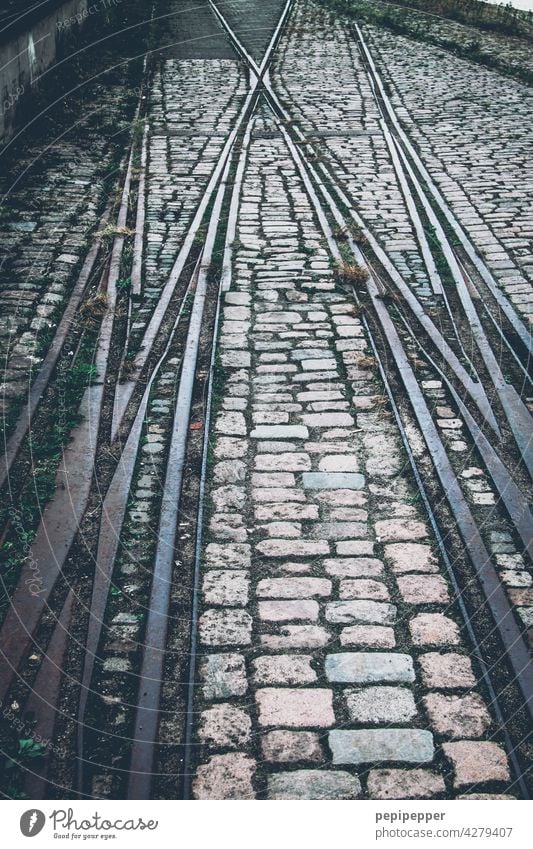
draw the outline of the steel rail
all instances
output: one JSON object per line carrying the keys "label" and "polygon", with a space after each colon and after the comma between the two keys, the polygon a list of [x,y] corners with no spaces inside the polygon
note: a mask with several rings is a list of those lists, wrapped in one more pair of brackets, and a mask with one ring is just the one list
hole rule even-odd
{"label": "steel rail", "polygon": [[447,376],[422,343],[404,315],[400,313],[400,318],[411,338],[429,363],[446,385],[470,433],[472,440],[482,459],[489,473],[514,527],[521,538],[525,550],[533,562],[533,517],[527,497],[514,481],[511,474],[496,451],[477,424]]}
{"label": "steel rail", "polygon": [[98,658],[97,652],[103,628],[114,564],[120,542],[120,535],[124,520],[145,417],[152,387],[175,339],[189,295],[196,284],[200,262],[199,258],[194,270],[166,346],[150,377],[118,464],[104,499],[98,537],[98,542],[86,640],[83,650],[84,656],[77,716],[77,792],[83,792],[84,776],[83,772],[84,758],[85,717],[95,663]]}
{"label": "steel rail", "polygon": [[423,225],[411,192],[390,132],[382,116],[379,121],[389,152],[394,170],[396,174],[407,209],[413,223],[433,292],[437,295],[444,295],[444,287],[427,240]]}
{"label": "steel rail", "polygon": [[[76,595],[71,588],[62,608],[44,657],[23,710],[24,715],[33,717],[35,722],[31,733],[43,740],[51,741],[54,737],[62,681]],[[46,795],[46,788],[50,762],[50,751],[45,750],[42,762],[32,770],[26,769],[25,789],[29,799],[44,799]]]}
{"label": "steel rail", "polygon": [[467,270],[465,264],[460,257],[456,255],[457,262],[462,272],[466,283],[472,288],[472,295],[478,299],[484,311],[509,353],[513,358],[517,366],[522,373],[525,382],[533,387],[533,378],[530,372],[533,365],[531,355],[527,353],[527,358],[525,365],[516,352],[514,347],[508,336],[503,330],[501,323],[496,319],[491,310],[487,305],[486,300],[481,294],[479,286],[470,273],[467,274]]}
{"label": "steel rail", "polygon": [[127,795],[131,799],[148,799],[152,784],[168,624],[168,615],[174,563],[175,540],[178,525],[188,437],[188,431],[207,290],[208,278],[226,187],[231,160],[228,159],[217,193],[204,248],[190,319],[179,383],[172,434],[167,462],[158,529],[158,539],[143,647]]}
{"label": "steel rail", "polygon": [[533,452],[532,448],[533,422],[529,411],[513,386],[505,381],[500,365],[488,340],[471,297],[468,286],[453,250],[440,223],[431,206],[424,191],[401,149],[398,149],[411,178],[412,183],[439,240],[444,257],[450,269],[463,310],[468,320],[469,327],[486,367],[487,373],[492,381],[523,460],[533,479]]}
{"label": "steel rail", "polygon": [[[206,489],[214,374],[216,355],[216,345],[212,345],[204,422],[204,437],[198,501],[192,586],[192,595],[189,663],[187,681],[186,715],[183,751],[182,797],[185,801],[191,798],[193,734],[194,730],[194,699],[196,683],[198,652],[198,625],[204,507]],[[220,317],[222,294],[231,288],[232,276],[232,253],[231,246],[235,238],[238,206],[249,148],[253,123],[251,121],[243,141],[232,198],[226,232],[223,271],[221,277],[213,330],[213,338],[217,340]]]}
{"label": "steel rail", "polygon": [[[49,384],[56,365],[83,298],[101,248],[101,238],[96,235],[86,257],[48,350],[35,378],[31,383],[28,393],[28,399],[21,411],[10,437],[6,439],[4,430],[3,435],[4,449],[0,458],[0,489],[7,482],[9,486],[9,474],[32,423],[45,391]],[[112,206],[109,201],[99,221],[99,231],[103,230],[109,222]]]}
{"label": "steel rail", "polygon": [[506,297],[502,292],[485,262],[479,256],[474,246],[433,180],[402,127],[396,115],[359,26],[356,24],[354,28],[363,53],[369,66],[389,118],[402,144],[428,188],[434,200],[457,236],[470,259],[527,350],[533,351],[533,336],[523,323]]}
{"label": "steel rail", "polygon": [[[66,560],[87,505],[91,488],[110,351],[113,337],[117,295],[117,286],[125,237],[120,231],[114,238],[106,285],[106,309],[101,324],[94,361],[97,375],[95,381],[86,389],[80,404],[81,422],[73,431],[71,442],[63,449],[63,457],[56,476],[56,491],[42,514],[36,536],[21,570],[17,585],[10,602],[10,607],[0,629],[0,701],[5,698],[17,669],[34,638],[35,631]],[[117,230],[122,231],[126,223],[131,179],[133,150],[132,146],[117,221]],[[36,589],[34,593],[27,591],[32,586]]]}
{"label": "steel rail", "polygon": [[131,293],[133,297],[140,297],[142,289],[142,266],[144,237],[145,215],[146,168],[147,160],[148,122],[146,121],[143,134],[140,163],[135,231],[134,244],[134,253],[131,272]]}
{"label": "steel rail", "polygon": [[464,622],[467,635],[473,650],[473,655],[480,669],[482,678],[489,694],[491,707],[493,708],[499,726],[503,732],[507,752],[523,799],[530,799],[530,794],[521,769],[515,746],[510,736],[497,693],[492,680],[490,670],[485,660],[453,567],[425,486],[405,427],[383,363],[367,320],[363,313],[362,321],[367,333],[370,343],[400,435],[429,521],[435,537],[458,608]]}
{"label": "steel rail", "polygon": [[[116,387],[112,426],[112,439],[116,436],[123,420],[137,382],[153,348],[163,320],[194,243],[195,236],[199,230],[212,197],[219,184],[222,174],[231,155],[242,125],[249,116],[262,85],[263,78],[268,66],[268,59],[279,38],[281,28],[279,24],[265,54],[261,67],[254,66],[247,95],[209,181],[206,189],[163,290],[155,310],[151,318],[141,341],[140,349],[133,363],[133,372],[130,379]],[[293,0],[287,0],[279,23],[285,21]],[[210,1],[210,5],[218,16],[215,5]]]}
{"label": "steel rail", "polygon": [[231,285],[233,253],[233,244],[235,240],[238,212],[240,201],[248,148],[251,136],[253,121],[250,121],[245,133],[236,171],[233,191],[230,206],[223,258],[222,268],[221,283],[222,291],[228,291]]}

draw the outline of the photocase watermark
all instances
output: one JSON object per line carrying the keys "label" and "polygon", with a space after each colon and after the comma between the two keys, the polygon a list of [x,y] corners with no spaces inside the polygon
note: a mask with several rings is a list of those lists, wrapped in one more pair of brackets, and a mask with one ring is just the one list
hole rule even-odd
{"label": "photocase watermark", "polygon": [[97,812],[77,819],[73,808],[63,809],[54,809],[51,813],[47,814],[38,809],[30,808],[23,813],[20,819],[20,830],[25,837],[34,837],[44,829],[52,829],[54,838],[65,838],[73,840],[99,839],[103,840],[116,839],[122,832],[153,831],[157,830],[159,826],[158,820],[149,819],[145,820],[140,816],[110,819]]}
{"label": "photocase watermark", "polygon": [[77,13],[65,19],[57,21],[57,29],[61,32],[77,24],[80,25],[90,17],[120,6],[124,0],[97,0],[99,1]]}
{"label": "photocase watermark", "polygon": [[59,365],[57,380],[58,404],[58,409],[57,426],[61,432],[66,428],[67,391],[67,384],[68,366],[63,362]]}
{"label": "photocase watermark", "polygon": [[49,738],[45,738],[37,732],[33,731],[29,723],[24,719],[16,714],[12,707],[5,706],[2,710],[2,716],[17,732],[22,739],[27,740],[32,740],[34,744],[55,754],[58,758],[63,759],[67,758],[68,754],[67,749],[58,746],[52,742]]}
{"label": "photocase watermark", "polygon": [[25,86],[22,84],[20,84],[3,100],[2,105],[2,113],[4,115],[12,109],[16,104],[25,91]]}
{"label": "photocase watermark", "polygon": [[44,826],[46,821],[46,818],[43,812],[37,809],[33,809],[25,812],[20,819],[20,830],[25,837],[33,837],[40,833]]}
{"label": "photocase watermark", "polygon": [[27,533],[24,527],[21,514],[15,507],[11,506],[8,511],[9,516],[14,530],[21,544],[23,555],[28,561],[30,571],[30,575],[26,577],[24,582],[31,595],[37,597],[41,595],[45,590],[43,576],[37,562],[33,556],[30,543],[27,537]]}

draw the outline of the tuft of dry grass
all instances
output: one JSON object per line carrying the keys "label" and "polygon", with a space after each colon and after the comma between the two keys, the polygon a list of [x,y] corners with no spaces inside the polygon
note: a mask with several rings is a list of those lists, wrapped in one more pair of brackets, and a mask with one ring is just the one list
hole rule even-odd
{"label": "tuft of dry grass", "polygon": [[342,263],[338,265],[335,271],[336,278],[342,283],[351,284],[362,284],[368,279],[369,275],[366,269],[355,263],[342,262]]}
{"label": "tuft of dry grass", "polygon": [[350,228],[350,232],[353,238],[358,245],[363,247],[369,244],[368,240],[362,229],[356,224],[352,224]]}
{"label": "tuft of dry grass", "polygon": [[120,381],[124,382],[128,381],[131,377],[133,377],[136,371],[136,367],[134,358],[128,359],[127,357],[122,364],[120,377]]}
{"label": "tuft of dry grass", "polygon": [[375,367],[376,361],[374,357],[370,356],[362,356],[357,362],[357,367],[362,368],[366,368],[370,369]]}
{"label": "tuft of dry grass", "polygon": [[105,314],[106,313],[108,301],[107,296],[104,292],[97,292],[94,296],[88,299],[80,308],[80,315],[83,323],[87,328],[94,327]]}
{"label": "tuft of dry grass", "polygon": [[123,236],[130,237],[135,235],[136,231],[128,227],[125,227],[113,225],[108,225],[102,230],[97,232],[96,236],[102,239],[107,239],[112,238],[116,236]]}
{"label": "tuft of dry grass", "polygon": [[346,227],[335,226],[333,229],[333,235],[337,241],[347,241],[348,237],[348,231]]}

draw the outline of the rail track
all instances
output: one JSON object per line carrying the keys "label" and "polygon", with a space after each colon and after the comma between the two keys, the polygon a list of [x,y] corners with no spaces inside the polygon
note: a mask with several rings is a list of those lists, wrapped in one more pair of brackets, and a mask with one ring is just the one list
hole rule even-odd
{"label": "rail track", "polygon": [[[350,232],[350,216],[363,233],[416,317],[430,323],[428,313],[418,304],[354,209],[342,188],[336,184],[334,174],[323,166],[320,173],[300,152],[290,135],[303,147],[313,148],[297,127],[286,128],[289,116],[268,78],[265,82],[265,94],[312,204],[333,260],[342,266],[344,240],[349,246],[351,255],[369,275],[365,286],[380,335],[385,339],[429,452],[442,489],[466,549],[503,648],[498,661],[510,663],[512,680],[517,682],[528,716],[533,718],[533,668],[523,626],[518,623],[492,562],[477,523],[470,509],[405,348],[383,297],[386,291],[379,270],[363,253]],[[420,183],[409,167],[409,176],[438,235],[474,337],[515,438],[519,456],[531,474],[531,416],[516,390],[505,381],[495,355],[479,319],[457,259]],[[453,397],[465,419],[468,429],[527,552],[531,557],[533,520],[526,495],[516,484],[496,451],[478,426],[454,387],[448,383]],[[401,138],[419,166],[430,193],[457,234],[469,258],[497,301],[523,345],[525,357],[521,362],[524,371],[529,368],[530,335],[508,302],[503,308],[503,295],[432,182],[401,128]],[[483,675],[488,683],[492,703],[506,734],[506,745],[517,783],[524,798],[529,798],[529,793],[516,752],[516,746],[507,730],[491,668],[483,661]],[[462,588],[450,559],[446,557],[447,566],[476,656],[484,657],[470,615],[461,598]],[[427,496],[405,426],[399,417],[398,422],[432,526],[438,529],[438,520]],[[256,64],[218,8],[217,15],[240,55],[256,71]],[[357,27],[360,44],[372,73],[372,84],[385,94],[361,33]],[[410,200],[409,211],[416,208],[404,173],[398,168],[399,181]],[[372,347],[379,359],[377,337],[365,320]],[[442,340],[432,331],[430,337],[438,353],[443,354]],[[419,342],[419,347],[428,361],[434,364],[431,348]],[[378,358],[388,397],[392,397],[389,380]],[[334,237],[333,223],[345,234],[341,243]],[[399,124],[387,99],[387,109],[396,129]],[[417,340],[417,333],[403,317],[411,338]],[[433,292],[440,295],[438,282],[434,281]],[[420,231],[418,216],[414,222],[415,230]],[[435,266],[427,261],[428,273]],[[449,349],[444,348],[445,359],[449,358]],[[502,330],[508,346],[512,343]],[[491,422],[497,435],[500,429]],[[446,299],[446,311],[451,312]]]}
{"label": "rail track", "polygon": [[[142,375],[143,390],[137,400],[123,446],[118,442],[118,463],[103,500],[87,634],[77,716],[77,791],[83,797],[87,783],[87,768],[95,766],[85,759],[86,709],[103,628],[114,566],[151,391],[171,351],[178,333],[184,333],[186,303],[192,303],[182,361],[159,520],[158,543],[142,648],[134,734],[127,792],[129,798],[146,798],[150,793],[153,775],[168,614],[176,534],[185,461],[193,395],[202,383],[198,376],[197,363],[208,283],[230,168],[241,147],[224,248],[228,256],[234,237],[235,216],[250,130],[261,87],[290,8],[290,0],[285,6],[258,72],[250,74],[250,88],[197,210],[144,335],[129,378],[116,384],[110,444],[116,443],[126,410]],[[95,358],[98,380],[87,390],[82,406],[83,421],[74,432],[59,473],[59,491],[44,512],[37,536],[24,566],[0,635],[2,646],[0,690],[4,700],[13,684],[25,686],[17,673],[31,648],[43,651],[35,637],[44,615],[55,615],[49,603],[82,523],[91,491],[100,484],[92,479],[99,445],[98,437],[117,300],[117,288],[129,213],[134,146],[129,156],[111,256],[97,290],[106,292],[106,304]],[[58,715],[62,679],[59,658],[64,659],[75,591],[72,585],[52,632],[41,668],[34,680],[24,710],[36,718],[36,728],[51,731]],[[34,405],[23,412],[4,466],[6,480],[31,424],[43,392],[51,379],[73,317],[83,298],[99,247],[95,242],[57,332],[52,349],[35,382]],[[138,230],[144,223],[144,180],[147,150],[147,128],[141,142],[135,238],[132,265],[131,296],[139,296],[143,242]],[[28,773],[27,790],[44,795],[49,768],[48,756],[39,770]],[[41,593],[27,596],[27,583],[38,563],[48,582]],[[203,228],[206,232],[204,246],[184,289],[182,279],[190,267],[195,241]],[[169,333],[165,324],[176,301],[179,307]],[[119,358],[123,367],[128,349],[127,332]],[[127,309],[129,326],[131,315],[131,297]],[[108,225],[109,209],[101,227]],[[212,367],[204,376],[212,378]],[[211,332],[216,335],[216,321]]]}
{"label": "rail track", "polygon": [[[74,433],[59,474],[65,485],[48,505],[1,630],[0,694],[4,700],[13,690],[27,694],[24,710],[36,716],[36,727],[50,738],[61,710],[61,689],[67,678],[78,692],[75,721],[76,735],[76,790],[80,797],[94,795],[90,779],[99,774],[120,782],[128,799],[150,798],[161,779],[181,785],[183,798],[189,798],[194,747],[193,714],[197,651],[197,621],[203,507],[220,297],[230,288],[237,216],[252,127],[261,96],[269,106],[312,205],[333,261],[341,269],[348,259],[367,271],[368,279],[353,294],[364,306],[364,324],[431,524],[437,538],[474,653],[479,662],[521,794],[529,797],[516,737],[510,730],[501,694],[516,682],[524,708],[533,714],[533,672],[523,631],[492,563],[476,516],[472,513],[408,348],[415,345],[429,370],[442,381],[497,492],[511,524],[531,558],[533,551],[533,519],[526,496],[527,474],[532,474],[530,415],[517,389],[519,374],[530,383],[531,338],[434,185],[395,116],[361,32],[356,31],[382,117],[382,125],[419,242],[433,290],[432,304],[443,312],[442,327],[450,327],[453,343],[439,328],[426,307],[409,288],[370,230],[366,227],[332,165],[313,161],[314,146],[294,124],[270,77],[270,68],[293,3],[287,0],[262,63],[256,63],[214,1],[211,8],[249,71],[249,89],[145,332],[131,370],[109,392],[106,387],[125,234],[117,232],[102,284],[108,295],[95,360],[99,379],[84,396],[85,419]],[[109,605],[133,484],[139,477],[139,459],[156,385],[164,387],[168,368],[174,370],[173,401],[165,434],[153,569],[145,569],[141,602],[123,592],[126,611],[133,600],[143,618],[143,633],[127,619],[124,629],[136,667],[119,669],[117,689],[108,700],[127,711],[126,729],[93,728],[89,706],[103,691],[96,683],[106,646],[116,641],[117,628]],[[491,634],[478,634],[476,621],[463,597],[466,582],[449,555],[438,509],[432,508],[405,417],[416,420],[473,569],[466,583],[477,582],[492,618]],[[78,588],[65,567],[95,488],[102,496],[90,597],[79,606],[85,626],[80,681],[63,671]],[[3,480],[7,480],[63,346],[71,319],[83,298],[98,252],[93,246],[17,429]],[[167,660],[179,654],[184,684],[183,739],[171,773],[161,767],[160,723],[170,712],[164,708]],[[203,417],[191,523],[193,539],[190,574],[175,565],[184,491],[190,484],[189,433],[200,402]],[[140,149],[139,200],[135,214],[136,236],[132,268],[132,296],[139,297],[141,285],[144,179],[147,157],[147,128]],[[169,632],[180,625],[173,594],[175,580],[185,577],[192,587],[185,618],[190,617],[185,649],[169,647]],[[94,474],[102,415],[107,402],[110,417],[108,444],[113,454],[113,472],[103,489]],[[486,327],[496,327],[501,341],[515,357],[514,385],[504,379]],[[435,229],[455,287],[452,292],[438,272],[435,254],[425,235],[424,216]],[[35,799],[47,795],[51,758],[47,757],[40,768],[28,773],[26,788]],[[130,198],[133,155],[131,148],[116,228],[123,232],[131,215]],[[116,765],[91,752],[92,739],[99,734],[101,748],[118,739],[127,753]],[[45,656],[30,685],[21,672],[32,645]],[[48,578],[45,590],[34,597],[27,592],[27,580],[35,577],[35,563]],[[408,414],[395,403],[393,385],[402,385],[410,402]],[[45,652],[36,636],[46,616],[53,619]],[[478,350],[469,359],[462,331],[468,324]],[[482,317],[472,292],[478,290],[491,298]],[[496,661],[485,661],[486,645],[492,641],[500,647]],[[451,246],[446,227],[453,229],[461,244],[461,255]],[[126,363],[128,333],[120,346],[120,363]],[[505,684],[496,679],[495,667],[506,669]],[[68,592],[57,593],[58,578],[64,578]],[[515,446],[503,445],[505,433],[512,433]],[[503,329],[495,309],[502,310],[507,325]],[[200,234],[203,245],[194,251]]]}

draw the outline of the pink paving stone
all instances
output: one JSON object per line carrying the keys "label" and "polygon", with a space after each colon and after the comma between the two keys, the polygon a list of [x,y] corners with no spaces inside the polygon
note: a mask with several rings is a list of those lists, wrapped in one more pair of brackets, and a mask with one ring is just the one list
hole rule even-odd
{"label": "pink paving stone", "polygon": [[359,472],[359,464],[357,459],[354,455],[340,454],[339,455],[331,454],[320,459],[318,467],[319,471],[332,472]]}
{"label": "pink paving stone", "polygon": [[256,762],[250,757],[240,752],[213,756],[207,763],[199,766],[193,782],[193,794],[196,799],[203,800],[212,800],[251,799],[256,798],[252,783],[255,775]]}
{"label": "pink paving stone", "polygon": [[452,620],[440,613],[421,613],[414,617],[409,624],[409,628],[414,645],[455,645],[460,642],[459,629],[456,623]]}
{"label": "pink paving stone", "polygon": [[315,762],[323,762],[325,758],[318,734],[314,732],[304,731],[275,730],[262,735],[261,743],[263,756],[266,761],[283,763],[304,761]]}
{"label": "pink paving stone", "polygon": [[329,554],[329,544],[324,540],[319,540],[315,541],[305,540],[268,539],[261,542],[256,545],[256,550],[260,553],[267,557],[272,557],[276,558],[280,557],[307,556],[315,556]]}
{"label": "pink paving stone", "polygon": [[[352,537],[357,538],[368,536],[368,526],[366,522],[319,522],[313,526],[312,536],[332,540],[346,540]],[[339,549],[340,543],[336,543],[337,553],[342,553]]]}
{"label": "pink paving stone", "polygon": [[358,579],[354,580],[343,580],[340,582],[339,595],[341,599],[360,599],[387,600],[390,596],[389,592],[385,584],[381,582],[369,579]]}
{"label": "pink paving stone", "polygon": [[348,489],[331,490],[319,491],[314,495],[315,500],[319,501],[333,507],[352,506],[364,506],[367,501],[367,497],[364,492]]}
{"label": "pink paving stone", "polygon": [[[361,540],[344,540],[336,543],[336,551],[338,555],[345,556],[356,556],[362,553],[365,553],[364,549],[366,548],[368,553],[369,544],[367,540],[362,540],[368,545],[364,546],[361,546]],[[361,535],[367,534],[367,525],[362,523],[361,524]],[[370,545],[373,549],[373,544],[371,541]]]}
{"label": "pink paving stone", "polygon": [[415,540],[425,538],[428,534],[426,526],[423,522],[413,520],[397,519],[390,519],[376,522],[375,527],[376,537],[383,542],[394,541]]}
{"label": "pink paving stone", "polygon": [[435,575],[408,575],[396,578],[401,596],[408,603],[415,604],[445,603],[449,601],[449,596],[447,584],[441,576]]}
{"label": "pink paving stone", "polygon": [[453,738],[472,738],[481,737],[492,723],[483,698],[477,694],[473,693],[462,696],[449,696],[437,693],[431,693],[423,699],[424,704],[433,729],[438,733]]}
{"label": "pink paving stone", "polygon": [[384,625],[391,624],[395,621],[397,611],[396,606],[387,603],[364,599],[334,601],[326,604],[325,609],[326,621],[336,624],[349,624],[357,622],[361,623],[384,624]]}
{"label": "pink paving stone", "polygon": [[439,775],[428,770],[422,769],[405,770],[401,769],[378,769],[370,771],[368,778],[368,793],[371,799],[394,799],[429,798],[444,793],[446,789],[443,778]]}
{"label": "pink paving stone", "polygon": [[209,530],[212,536],[224,540],[232,540],[238,542],[246,542],[248,538],[248,530],[243,527],[243,518],[241,514],[229,513],[218,513],[209,521]]}
{"label": "pink paving stone", "polygon": [[312,571],[312,565],[310,562],[302,561],[298,562],[294,561],[283,561],[280,563],[276,563],[277,574],[302,575],[306,575]]}
{"label": "pink paving stone", "polygon": [[333,577],[349,578],[372,577],[378,576],[382,574],[384,569],[383,563],[376,558],[364,557],[357,558],[328,558],[323,561],[324,568],[327,574]]}
{"label": "pink paving stone", "polygon": [[353,417],[347,413],[335,413],[329,412],[327,413],[316,413],[304,414],[300,416],[302,423],[310,428],[330,427],[351,427],[354,423]]}
{"label": "pink paving stone", "polygon": [[511,800],[516,801],[516,797],[506,794],[492,794],[474,793],[472,794],[463,794],[456,796],[457,800]]}
{"label": "pink paving stone", "polygon": [[263,726],[281,726],[293,728],[318,727],[331,727],[335,722],[331,690],[307,688],[308,689],[266,688],[256,691],[256,700],[259,712],[259,724]]}
{"label": "pink paving stone", "polygon": [[261,656],[252,661],[255,683],[260,685],[271,684],[294,685],[312,683],[317,680],[317,674],[311,665],[312,657],[305,655],[282,655],[280,656]]}
{"label": "pink paving stone", "polygon": [[332,584],[330,580],[310,577],[308,578],[288,578],[266,579],[259,581],[256,591],[257,598],[280,598],[285,599],[323,597],[328,597],[331,593]]}
{"label": "pink paving stone", "polygon": [[255,459],[254,466],[257,471],[266,471],[297,472],[310,470],[311,466],[311,462],[308,454],[293,452],[288,453],[272,454],[258,454]]}
{"label": "pink paving stone", "polygon": [[298,621],[315,621],[318,619],[319,607],[317,602],[313,600],[304,600],[300,599],[292,601],[273,600],[267,601],[260,601],[258,607],[259,619],[262,621],[277,622]]}
{"label": "pink paving stone", "polygon": [[319,518],[317,505],[296,503],[292,500],[284,503],[278,503],[260,504],[254,508],[254,516],[259,521],[282,520],[315,520]]}
{"label": "pink paving stone", "polygon": [[396,644],[393,628],[383,626],[365,625],[355,625],[349,627],[343,628],[340,635],[340,642],[342,646],[365,646],[377,648],[393,648]]}
{"label": "pink paving stone", "polygon": [[295,486],[295,477],[293,473],[282,473],[274,473],[270,474],[266,473],[253,473],[251,482],[253,487],[280,488],[289,488]]}
{"label": "pink paving stone", "polygon": [[332,453],[335,454],[351,454],[354,449],[350,444],[335,442],[337,441],[327,442],[323,439],[318,442],[309,441],[304,443],[304,449],[310,453],[323,455]]}
{"label": "pink paving stone", "polygon": [[245,440],[231,437],[221,437],[217,439],[214,451],[215,457],[218,459],[239,459],[245,456],[247,448],[246,442]]}
{"label": "pink paving stone", "polygon": [[344,689],[344,696],[349,717],[355,724],[383,724],[387,725],[410,722],[417,714],[417,709],[412,691],[404,687],[378,685],[365,687],[357,689]]}
{"label": "pink paving stone", "polygon": [[441,654],[435,652],[420,655],[419,660],[421,666],[423,682],[428,688],[469,688],[475,685],[475,680],[470,659],[465,656],[454,653]]}
{"label": "pink paving stone", "polygon": [[204,558],[206,568],[233,569],[241,569],[250,568],[251,564],[251,546],[248,544],[232,543],[211,543],[207,545]]}
{"label": "pink paving stone", "polygon": [[236,510],[241,510],[245,502],[245,491],[243,486],[226,485],[221,487],[215,488],[211,490],[211,497],[214,503],[216,510],[221,513],[235,509]]}
{"label": "pink paving stone", "polygon": [[199,629],[201,642],[208,645],[248,645],[251,641],[252,620],[250,615],[244,610],[236,609],[222,610],[210,609],[203,613],[199,621]]}
{"label": "pink paving stone", "polygon": [[293,488],[271,487],[263,486],[252,489],[252,501],[256,503],[267,504],[265,503],[273,504],[305,502],[305,494],[299,490]]}
{"label": "pink paving stone", "polygon": [[436,572],[438,568],[430,546],[418,543],[394,543],[385,546],[385,557],[391,561],[393,571],[398,573],[411,572]]}
{"label": "pink paving stone", "polygon": [[200,717],[199,736],[201,741],[205,744],[220,748],[226,747],[236,749],[247,744],[250,740],[251,728],[251,721],[249,716],[241,709],[230,704],[219,704],[201,713]]}
{"label": "pink paving stone", "polygon": [[269,537],[280,538],[300,538],[302,535],[302,527],[300,522],[276,521],[262,526],[260,530],[266,532]]}
{"label": "pink paving stone", "polygon": [[[339,507],[335,508],[330,508],[330,513],[329,517],[331,521],[367,522],[368,518],[368,514],[367,510],[351,507]],[[361,546],[361,540],[351,541],[355,546],[355,551],[350,552],[357,554],[371,554],[373,551],[373,544],[365,541],[366,545]]]}
{"label": "pink paving stone", "polygon": [[246,435],[247,431],[245,418],[243,414],[238,412],[220,412],[217,417],[215,428],[216,432],[228,435]]}
{"label": "pink paving stone", "polygon": [[248,601],[248,591],[249,585],[248,572],[235,570],[211,570],[205,574],[203,581],[203,590],[204,600],[206,604],[234,606],[246,605]]}
{"label": "pink paving stone", "polygon": [[510,777],[506,754],[502,748],[495,743],[482,741],[461,741],[459,742],[445,743],[442,747],[445,755],[452,763],[454,770],[454,787],[459,788],[471,784],[478,784],[493,781],[508,781]]}
{"label": "pink paving stone", "polygon": [[203,682],[202,693],[206,699],[219,699],[245,695],[248,689],[244,659],[241,654],[233,653],[219,653],[211,655],[206,655],[201,659],[200,668],[200,676]]}
{"label": "pink paving stone", "polygon": [[272,650],[309,649],[324,647],[330,642],[331,636],[327,630],[321,626],[311,625],[289,625],[280,628],[279,634],[262,634],[260,638],[263,646]]}

